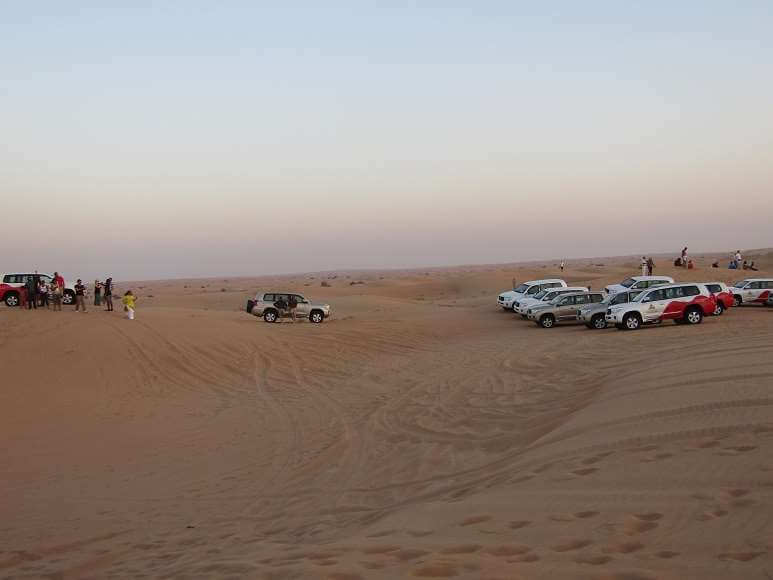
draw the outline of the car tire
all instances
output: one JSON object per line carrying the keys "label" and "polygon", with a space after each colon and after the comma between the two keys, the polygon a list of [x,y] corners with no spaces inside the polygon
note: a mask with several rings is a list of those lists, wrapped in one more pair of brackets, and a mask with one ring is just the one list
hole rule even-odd
{"label": "car tire", "polygon": [[264,312],[263,317],[264,321],[268,323],[273,323],[278,321],[278,314],[276,310],[273,309],[269,309]]}
{"label": "car tire", "polygon": [[717,316],[721,316],[724,312],[725,310],[724,304],[720,301],[716,301],[716,306],[714,310],[713,315]]}
{"label": "car tire", "polygon": [[319,324],[323,322],[325,318],[324,313],[320,310],[312,310],[309,315],[309,321],[315,324]]}
{"label": "car tire", "polygon": [[538,323],[542,328],[552,328],[555,324],[555,317],[551,314],[546,314],[541,316]]}
{"label": "car tire", "polygon": [[589,328],[597,329],[598,330],[607,328],[607,323],[604,314],[599,314],[594,316],[593,316],[591,320],[591,324],[588,324]]}
{"label": "car tire", "polygon": [[5,301],[6,306],[10,307],[14,307],[19,306],[19,302],[20,302],[18,294],[14,292],[9,292],[5,297],[4,301]]}
{"label": "car tire", "polygon": [[703,318],[703,314],[700,308],[693,307],[688,309],[685,313],[684,318],[684,323],[686,324],[693,325],[701,323]]}
{"label": "car tire", "polygon": [[733,298],[733,305],[736,307],[740,306],[742,303],[742,299],[740,295],[734,295]]}
{"label": "car tire", "polygon": [[62,304],[67,305],[71,305],[75,303],[75,294],[73,291],[69,290],[65,290],[63,295],[62,298]]}
{"label": "car tire", "polygon": [[627,313],[623,318],[623,328],[626,330],[637,330],[641,328],[642,323],[641,319],[637,314],[633,313]]}

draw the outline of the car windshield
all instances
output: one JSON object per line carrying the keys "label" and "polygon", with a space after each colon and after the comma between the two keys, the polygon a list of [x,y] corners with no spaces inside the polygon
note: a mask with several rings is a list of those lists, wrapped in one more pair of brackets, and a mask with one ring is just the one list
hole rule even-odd
{"label": "car windshield", "polygon": [[525,293],[529,286],[526,284],[522,284],[513,290],[513,291],[517,293]]}
{"label": "car windshield", "polygon": [[621,282],[621,286],[628,288],[630,288],[636,281],[632,278],[628,278]]}
{"label": "car windshield", "polygon": [[550,301],[556,298],[560,298],[562,293],[560,292],[552,291],[554,292],[547,292],[543,298],[541,299],[544,301]]}
{"label": "car windshield", "polygon": [[547,290],[543,290],[534,295],[534,298],[538,300],[541,300],[548,292]]}

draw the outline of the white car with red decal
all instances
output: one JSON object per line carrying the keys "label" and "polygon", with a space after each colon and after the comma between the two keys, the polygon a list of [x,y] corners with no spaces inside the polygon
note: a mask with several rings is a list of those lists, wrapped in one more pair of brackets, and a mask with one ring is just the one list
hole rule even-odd
{"label": "white car with red decal", "polygon": [[704,284],[716,299],[716,308],[714,314],[718,316],[721,315],[728,309],[734,305],[734,298],[731,291],[726,284],[722,282],[713,281],[711,282],[705,282]]}
{"label": "white car with red decal", "polygon": [[712,315],[716,308],[716,300],[710,290],[703,283],[680,283],[661,286],[647,290],[638,295],[633,302],[610,306],[605,317],[609,324],[614,324],[618,329],[631,330],[639,329],[643,324],[659,323],[665,320],[673,320],[678,324],[697,324],[701,322],[704,316]]}
{"label": "white car with red decal", "polygon": [[734,304],[737,306],[744,304],[765,304],[773,292],[773,278],[748,278],[734,283],[730,290],[734,298]]}

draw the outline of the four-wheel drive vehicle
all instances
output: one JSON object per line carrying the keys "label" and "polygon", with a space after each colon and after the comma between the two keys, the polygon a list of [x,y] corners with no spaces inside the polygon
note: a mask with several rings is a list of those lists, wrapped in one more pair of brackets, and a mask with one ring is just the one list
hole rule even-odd
{"label": "four-wheel drive vehicle", "polygon": [[714,296],[716,300],[716,306],[714,314],[718,316],[723,314],[725,310],[726,310],[734,305],[734,297],[727,285],[721,282],[707,282],[703,283]]}
{"label": "four-wheel drive vehicle", "polygon": [[578,286],[578,287],[567,287],[548,288],[539,292],[532,297],[525,297],[514,302],[513,307],[514,312],[521,315],[524,319],[527,318],[527,312],[529,308],[541,302],[548,302],[554,299],[556,296],[570,292],[588,292],[587,287]]}
{"label": "four-wheel drive vehicle", "polygon": [[534,321],[539,327],[550,328],[559,323],[574,323],[581,322],[579,318],[579,311],[583,306],[591,304],[600,304],[604,299],[604,295],[600,292],[586,292],[571,292],[557,296],[548,303],[534,305],[527,310],[528,319]]}
{"label": "four-wheel drive vehicle", "polygon": [[643,290],[652,287],[661,285],[674,283],[673,278],[665,276],[634,276],[624,280],[619,284],[613,284],[605,287],[605,291],[612,294],[629,290]]}
{"label": "four-wheel drive vehicle", "polygon": [[331,311],[330,305],[324,304],[313,303],[308,300],[299,294],[284,292],[258,292],[253,300],[247,300],[246,311],[258,317],[263,317],[266,322],[276,322],[282,316],[289,316],[289,312],[280,313],[274,305],[281,297],[287,302],[290,296],[295,296],[297,303],[295,314],[297,318],[308,318],[311,323],[322,323],[325,319],[330,317]]}
{"label": "four-wheel drive vehicle", "polygon": [[730,289],[734,298],[734,305],[739,306],[743,304],[765,304],[768,298],[773,292],[773,278],[748,278],[734,283]]}
{"label": "four-wheel drive vehicle", "polygon": [[619,329],[630,330],[637,330],[644,324],[659,323],[665,320],[673,320],[678,324],[697,324],[701,322],[704,316],[712,315],[716,308],[716,299],[704,284],[698,283],[679,283],[647,290],[638,295],[632,302],[611,306],[607,309],[606,321],[613,324]]}
{"label": "four-wheel drive vehicle", "polygon": [[[5,273],[0,275],[0,301],[4,301],[7,306],[17,306],[20,301],[19,293],[18,289],[26,284],[28,277],[32,277],[36,283],[40,279],[44,280],[48,285],[53,283],[53,275],[37,273]],[[72,286],[65,282],[64,292],[62,299],[62,304],[75,304],[75,292]]]}
{"label": "four-wheel drive vehicle", "polygon": [[530,297],[547,288],[566,287],[567,285],[565,281],[560,279],[542,279],[524,282],[514,289],[500,294],[497,299],[497,304],[505,310],[511,310],[515,301],[525,297]]}
{"label": "four-wheel drive vehicle", "polygon": [[606,312],[609,307],[614,305],[625,304],[634,300],[643,290],[630,290],[628,291],[607,295],[603,302],[586,305],[581,308],[578,315],[579,320],[585,324],[588,328],[595,329],[607,329]]}

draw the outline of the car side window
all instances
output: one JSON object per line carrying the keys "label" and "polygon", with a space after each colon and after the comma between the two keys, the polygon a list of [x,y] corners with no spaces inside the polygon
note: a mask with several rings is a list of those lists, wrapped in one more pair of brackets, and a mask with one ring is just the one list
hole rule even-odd
{"label": "car side window", "polygon": [[530,286],[526,293],[528,295],[533,295],[540,291],[540,287],[539,286],[540,285]]}
{"label": "car side window", "polygon": [[650,302],[657,301],[665,299],[665,295],[664,290],[657,290],[649,293],[643,298],[642,302]]}
{"label": "car side window", "polygon": [[698,287],[693,285],[694,286],[688,286],[682,287],[683,294],[682,295],[686,297],[699,295],[700,291]]}
{"label": "car side window", "polygon": [[761,289],[761,283],[759,282],[752,282],[748,284],[746,288],[749,289]]}
{"label": "car side window", "polygon": [[295,295],[296,300],[298,303],[299,304],[303,304],[307,302],[305,298],[304,297],[299,295]]}
{"label": "car side window", "polygon": [[713,293],[717,293],[721,291],[721,289],[719,285],[713,284],[707,284],[706,286],[709,291]]}
{"label": "car side window", "polygon": [[767,281],[766,281],[765,285],[766,289],[773,289],[773,281],[769,281],[771,280]]}
{"label": "car side window", "polygon": [[266,302],[274,302],[275,300],[275,295],[273,294],[264,294],[263,299]]}
{"label": "car side window", "polygon": [[3,282],[6,283],[13,283],[11,279],[12,279],[12,276],[10,275],[5,275],[3,279]]}
{"label": "car side window", "polygon": [[572,297],[564,297],[558,302],[558,306],[564,306],[568,305],[572,303]]}
{"label": "car side window", "polygon": [[589,296],[590,295],[578,295],[574,297],[575,304],[584,304],[588,302]]}

